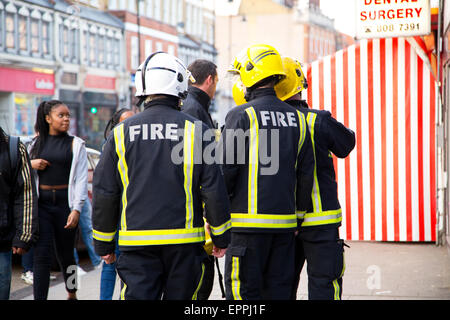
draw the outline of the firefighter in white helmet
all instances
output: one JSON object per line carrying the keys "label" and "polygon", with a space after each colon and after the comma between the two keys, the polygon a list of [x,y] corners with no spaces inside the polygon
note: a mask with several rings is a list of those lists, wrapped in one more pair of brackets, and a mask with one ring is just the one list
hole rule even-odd
{"label": "firefighter in white helmet", "polygon": [[93,230],[96,252],[108,263],[114,262],[114,234],[119,233],[118,243],[121,255],[117,263],[117,272],[123,282],[122,299],[156,300],[161,299],[195,299],[203,277],[206,254],[203,248],[205,237],[202,201],[205,205],[205,217],[210,226],[212,240],[214,244],[213,254],[219,257],[224,255],[230,240],[230,227],[229,202],[223,177],[218,165],[193,160],[210,144],[203,137],[206,126],[180,111],[180,100],[186,97],[189,72],[178,58],[164,52],[156,52],[147,57],[136,72],[136,95],[144,105],[144,111],[128,119],[116,126],[107,139],[101,158],[94,173],[93,192]]}
{"label": "firefighter in white helmet", "polygon": [[[245,90],[248,103],[236,106],[227,115],[221,137],[224,148],[223,169],[228,191],[231,199],[232,240],[226,255],[225,267],[226,291],[227,299],[269,299],[290,299],[294,277],[295,235],[297,228],[296,207],[303,208],[308,200],[312,189],[314,160],[313,153],[305,118],[302,113],[296,111],[276,97],[274,86],[285,76],[280,55],[272,46],[262,44],[247,47],[236,57],[230,71],[238,76]],[[231,134],[239,132],[249,132],[248,136],[244,141],[242,151]],[[271,154],[271,164],[263,159],[269,149]],[[227,156],[230,150],[237,150],[234,158],[230,160]]]}

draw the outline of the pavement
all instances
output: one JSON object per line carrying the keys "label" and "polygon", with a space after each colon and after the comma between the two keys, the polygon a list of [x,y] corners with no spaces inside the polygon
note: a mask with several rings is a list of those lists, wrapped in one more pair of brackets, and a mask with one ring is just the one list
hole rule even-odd
{"label": "pavement", "polygon": [[[431,243],[399,243],[377,242],[363,242],[349,241],[345,253],[346,268],[343,280],[343,300],[450,300],[450,251],[448,247],[438,247]],[[79,288],[77,295],[79,300],[99,300],[100,279],[101,269],[96,269],[87,265],[80,265],[86,273],[79,278]],[[50,300],[65,300],[67,296],[60,274],[57,280],[51,282],[48,298]],[[24,285],[20,287],[12,285],[11,300],[33,300],[32,287]],[[307,281],[306,265],[301,275],[297,298],[301,300],[307,300]],[[218,281],[217,271],[216,272],[215,283],[210,300],[223,300]],[[120,283],[117,279],[113,300],[120,299]],[[224,274],[224,259],[220,259],[221,271]],[[19,280],[16,279],[12,281],[21,281],[19,272]]]}

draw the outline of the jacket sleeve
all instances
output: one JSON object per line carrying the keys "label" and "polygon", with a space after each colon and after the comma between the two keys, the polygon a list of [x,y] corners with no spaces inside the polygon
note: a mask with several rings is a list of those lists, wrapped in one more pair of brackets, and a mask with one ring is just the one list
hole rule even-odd
{"label": "jacket sleeve", "polygon": [[[206,221],[210,224],[211,234],[211,238],[215,246],[222,248],[226,248],[230,242],[231,238],[231,227],[230,208],[228,196],[224,179],[220,165],[215,162],[208,164],[203,161],[202,166],[202,170],[200,178],[201,188],[201,198],[205,205],[204,209]],[[211,138],[203,142],[203,150],[216,144],[213,130],[212,130]],[[208,130],[206,125],[203,125],[204,130]]]}
{"label": "jacket sleeve", "polygon": [[309,205],[311,201],[311,195],[313,184],[314,176],[315,158],[313,150],[310,132],[304,117],[301,112],[301,117],[300,122],[304,124],[302,125],[304,133],[304,140],[298,153],[297,166],[297,175],[296,204],[298,211],[303,212],[307,210]]}
{"label": "jacket sleeve", "polygon": [[76,210],[81,213],[84,203],[88,197],[88,164],[87,153],[84,141],[80,141],[80,149],[78,154],[75,176],[75,189],[74,198],[71,210]]}
{"label": "jacket sleeve", "polygon": [[122,188],[117,178],[117,163],[118,159],[115,153],[114,135],[110,134],[104,148],[99,161],[94,171],[93,180],[93,209],[92,214],[93,234],[95,251],[98,255],[103,256],[114,252],[116,243],[115,238],[120,217],[120,201],[122,192]]}
{"label": "jacket sleeve", "polygon": [[355,133],[344,125],[333,118],[329,112],[328,114],[324,119],[323,126],[324,124],[324,132],[326,132],[328,143],[328,149],[335,155],[340,158],[346,158],[353,149],[355,145]]}
{"label": "jacket sleeve", "polygon": [[228,194],[233,197],[235,185],[241,169],[245,166],[245,158],[241,159],[246,156],[246,150],[241,150],[242,146],[235,140],[235,134],[244,134],[248,127],[249,127],[248,118],[242,116],[242,113],[232,110],[227,115],[225,121],[225,125],[223,128],[219,142],[219,147],[218,149],[221,154],[217,157],[221,160],[223,172]]}
{"label": "jacket sleeve", "polygon": [[36,189],[29,157],[25,146],[20,141],[19,146],[19,168],[16,182],[14,190],[14,222],[16,231],[13,240],[12,246],[23,248],[28,251],[38,238],[38,214]]}

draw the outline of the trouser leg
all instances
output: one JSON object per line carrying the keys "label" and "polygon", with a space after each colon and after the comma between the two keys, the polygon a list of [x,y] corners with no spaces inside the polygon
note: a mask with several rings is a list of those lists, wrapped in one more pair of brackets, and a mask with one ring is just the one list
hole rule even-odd
{"label": "trouser leg", "polygon": [[159,248],[152,248],[133,251],[121,251],[120,255],[117,262],[117,273],[123,284],[120,297],[121,300],[157,300],[161,299],[163,284],[163,278],[164,266],[160,256]]}
{"label": "trouser leg", "polygon": [[163,300],[198,300],[198,294],[205,276],[205,268],[204,261],[208,257],[201,244],[185,244],[183,245],[177,245],[165,246],[163,249],[163,256],[165,267],[165,287],[163,290]]}
{"label": "trouser leg", "polygon": [[300,275],[304,265],[306,259],[303,246],[303,242],[298,234],[295,238],[295,253],[294,274],[294,279],[292,291],[291,296],[291,300],[296,300],[297,296],[298,286],[299,288]]}
{"label": "trouser leg", "polygon": [[310,300],[340,300],[342,296],[342,279],[345,267],[344,260],[344,256],[343,241],[339,239],[338,228],[331,228],[329,229],[311,229],[299,233],[302,239],[307,263],[308,281],[308,295]]}

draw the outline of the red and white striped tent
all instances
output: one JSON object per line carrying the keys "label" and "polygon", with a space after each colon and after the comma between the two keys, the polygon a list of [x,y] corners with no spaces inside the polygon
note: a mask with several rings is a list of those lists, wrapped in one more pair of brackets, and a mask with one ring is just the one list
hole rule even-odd
{"label": "red and white striped tent", "polygon": [[356,132],[356,147],[347,159],[335,159],[339,198],[343,211],[343,223],[340,229],[341,237],[348,240],[399,241],[435,241],[436,207],[435,132],[436,94],[434,80],[429,61],[415,38],[393,38],[385,39],[364,40],[357,44],[308,65],[306,71],[309,86],[305,96],[311,108],[329,110],[336,119]]}

